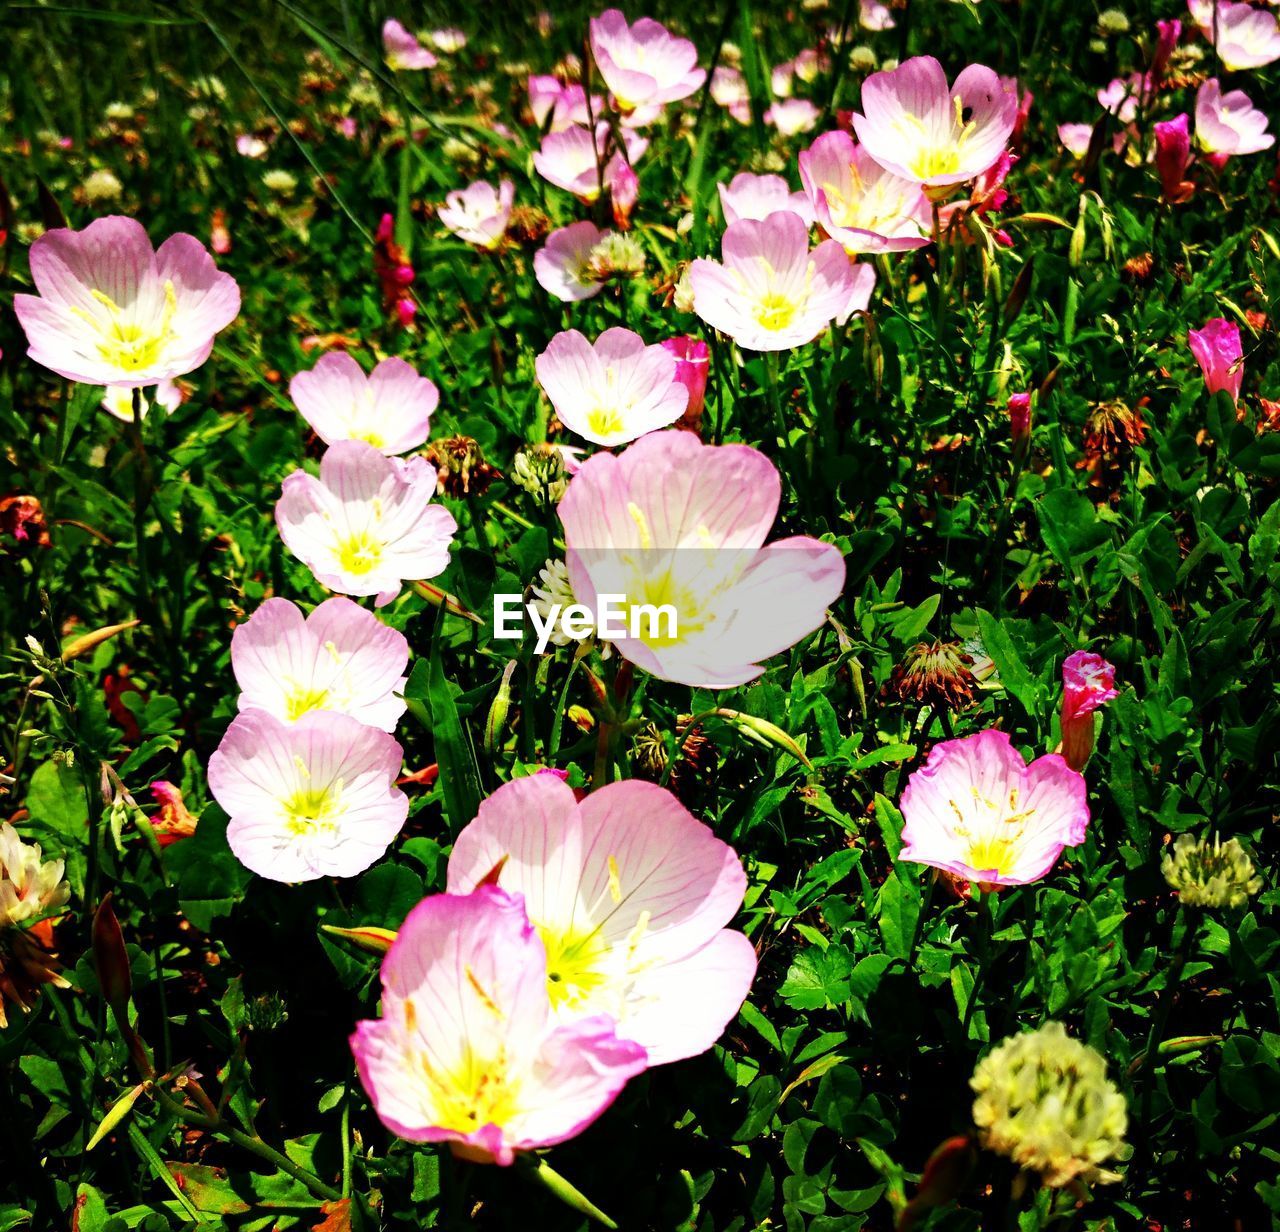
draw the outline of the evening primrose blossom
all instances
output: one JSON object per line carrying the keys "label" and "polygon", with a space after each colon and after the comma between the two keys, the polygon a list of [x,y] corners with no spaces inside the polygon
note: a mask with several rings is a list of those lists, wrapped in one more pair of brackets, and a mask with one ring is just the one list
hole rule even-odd
{"label": "evening primrose blossom", "polygon": [[950,87],[941,64],[931,56],[919,56],[905,61],[894,70],[871,74],[862,85],[862,113],[853,113],[852,122],[858,138],[876,162],[897,176],[937,190],[975,178],[992,165],[1006,149],[1016,122],[1019,104],[1017,93],[1006,89],[995,72],[984,65],[970,65],[962,71]]}
{"label": "evening primrose blossom", "polygon": [[979,1062],[969,1083],[976,1096],[972,1112],[982,1146],[1011,1160],[1025,1170],[1037,1173],[1045,1186],[1058,1189],[1073,1182],[1110,1183],[1121,1179],[1118,1173],[1103,1170],[1100,1165],[1122,1152],[1127,1124],[1127,1109],[1123,1095],[1107,1077],[1105,1058],[1087,1045],[1069,1037],[1061,1023],[1050,1022],[1035,1030],[1006,1038]]}
{"label": "evening primrose blossom", "polygon": [[614,1022],[618,1037],[642,1045],[652,1066],[699,1054],[713,1045],[743,1003],[757,968],[754,947],[743,934],[725,928],[741,905],[748,881],[736,853],[665,789],[635,779],[603,785],[579,803],[573,790],[556,775],[537,774],[507,782],[480,806],[479,815],[457,836],[448,865],[448,892],[459,895],[489,883],[523,898],[528,916],[545,946],[547,989],[554,1018],[567,1026],[600,1015]]}
{"label": "evening primrose blossom", "polygon": [[510,1166],[518,1153],[559,1143],[580,1133],[612,1103],[629,1078],[646,1068],[644,1048],[616,1036],[612,1020],[600,1014],[565,1025],[554,1018],[548,987],[548,957],[541,938],[528,921],[521,898],[487,884],[466,895],[440,894],[426,898],[409,913],[381,965],[381,1018],[358,1022],[350,1041],[361,1080],[383,1124],[408,1141],[448,1143],[455,1154],[472,1161]]}
{"label": "evening primrose blossom", "polygon": [[154,250],[143,226],[129,217],[109,216],[95,220],[81,231],[59,228],[44,233],[32,246],[28,260],[38,295],[16,294],[13,305],[29,341],[28,357],[69,380],[98,385],[132,387],[147,386],[188,373],[203,364],[211,352],[215,334],[236,318],[241,297],[235,279],[218,271],[206,248],[192,235],[176,233]]}
{"label": "evening primrose blossom", "polygon": [[1204,908],[1241,907],[1262,888],[1262,879],[1256,875],[1253,863],[1237,839],[1233,837],[1223,844],[1216,834],[1213,841],[1183,833],[1175,840],[1172,852],[1163,858],[1161,869],[1166,881],[1178,893],[1181,904]]}

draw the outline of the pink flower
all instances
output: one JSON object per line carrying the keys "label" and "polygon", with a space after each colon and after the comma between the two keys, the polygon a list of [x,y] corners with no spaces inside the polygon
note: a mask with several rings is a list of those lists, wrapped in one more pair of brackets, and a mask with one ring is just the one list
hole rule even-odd
{"label": "pink flower", "polygon": [[599,294],[604,284],[591,276],[589,266],[593,248],[608,234],[589,221],[583,221],[552,231],[533,259],[535,278],[549,294],[565,302],[579,302]]}
{"label": "pink flower", "polygon": [[421,446],[428,439],[431,417],[440,400],[436,384],[418,374],[407,362],[393,357],[381,360],[367,377],[357,360],[345,352],[335,351],[324,354],[313,369],[295,375],[289,385],[290,396],[309,425],[327,445],[350,440],[362,441],[389,455],[400,454]]}
{"label": "pink flower", "polygon": [[415,37],[397,19],[388,19],[384,24],[382,31],[383,50],[388,64],[395,71],[431,69],[439,63],[433,53],[421,45]]}
{"label": "pink flower", "polygon": [[837,130],[823,134],[799,156],[800,177],[817,219],[826,234],[843,245],[847,253],[902,251],[921,247],[930,242],[932,215],[929,201],[919,184],[887,172],[873,159],[865,147],[857,146],[847,133]]}
{"label": "pink flower", "polygon": [[1056,130],[1060,142],[1067,151],[1078,159],[1084,157],[1088,150],[1094,129],[1094,124],[1073,122],[1058,125]]}
{"label": "pink flower", "polygon": [[862,114],[854,113],[852,120],[857,136],[875,161],[895,175],[934,188],[961,183],[983,173],[1007,148],[1018,115],[1018,95],[1005,89],[994,71],[982,65],[969,65],[949,88],[943,67],[931,55],[911,58],[890,72],[877,72],[862,83]]}
{"label": "pink flower", "polygon": [[511,180],[503,179],[497,188],[485,181],[476,181],[463,190],[449,193],[437,213],[440,222],[451,232],[466,242],[484,250],[493,250],[499,246],[505,234],[513,205],[514,186]]}
{"label": "pink flower", "polygon": [[819,628],[844,584],[844,561],[837,547],[804,536],[763,545],[777,513],[782,488],[776,467],[763,453],[744,445],[708,446],[686,431],[651,433],[617,455],[600,453],[584,461],[558,508],[565,533],[567,570],[576,599],[594,611],[600,595],[622,595],[632,620],[642,605],[675,607],[677,622],[638,619],[636,633],[612,640],[621,655],[657,677],[694,687],[731,688],[756,678],[764,671],[760,664]]}
{"label": "pink flower", "polygon": [[1160,86],[1170,59],[1182,34],[1182,22],[1176,18],[1171,20],[1160,20],[1156,22],[1157,36],[1156,45],[1149,70],[1149,77],[1153,90]]}
{"label": "pink flower", "polygon": [[676,358],[675,379],[688,390],[688,402],[682,416],[682,425],[699,422],[704,405],[709,366],[709,347],[702,340],[686,335],[664,339],[660,345]]}
{"label": "pink flower", "polygon": [[1115,667],[1100,656],[1090,652],[1078,651],[1067,657],[1063,666],[1063,692],[1060,720],[1063,758],[1071,769],[1082,772],[1094,748],[1094,712],[1119,694],[1114,686]]}
{"label": "pink flower", "polygon": [[370,726],[392,733],[407,707],[401,696],[409,652],[406,638],[350,599],[335,596],[321,603],[306,618],[297,606],[282,597],[265,600],[246,623],[237,626],[232,638],[231,663],[240,690],[239,711],[263,710],[288,723],[315,711],[347,714]]}
{"label": "pink flower", "polygon": [[321,461],[319,478],[299,469],[286,477],[276,509],[277,528],[287,548],[308,566],[321,584],[346,595],[376,595],[376,606],[384,606],[399,594],[403,581],[432,579],[448,566],[450,544],[457,527],[452,513],[433,502],[438,474],[420,455],[406,461],[387,457],[368,443],[342,440],[329,447]]}
{"label": "pink flower", "polygon": [[1030,437],[1032,414],[1032,395],[1030,391],[1011,394],[1008,399],[1007,406],[1011,437],[1016,448],[1024,447]]}
{"label": "pink flower", "polygon": [[110,216],[95,220],[83,230],[55,229],[42,234],[30,247],[30,269],[39,295],[15,294],[14,307],[28,338],[30,359],[70,380],[90,384],[127,387],[148,386],[189,373],[203,364],[211,352],[215,334],[233,321],[239,312],[240,296],[235,279],[218,271],[208,252],[193,235],[175,233],[155,251],[142,225],[128,217]]}
{"label": "pink flower", "polygon": [[408,798],[393,785],[402,765],[402,747],[389,735],[343,714],[312,712],[290,725],[263,710],[244,711],[233,721],[208,764],[209,791],[230,818],[226,836],[233,853],[248,869],[272,881],[301,882],[328,876],[355,876],[381,857],[406,821]]}
{"label": "pink flower", "polygon": [[599,1015],[614,1020],[617,1037],[641,1045],[651,1066],[697,1055],[711,1047],[740,1009],[756,971],[756,954],[744,934],[725,928],[740,908],[747,882],[738,856],[665,789],[636,780],[608,784],[578,802],[571,787],[553,776],[539,774],[507,782],[480,806],[479,815],[457,837],[448,865],[448,892],[461,895],[487,883],[523,898],[529,919],[546,948],[549,998],[555,1020],[568,1025]]}
{"label": "pink flower", "polygon": [[619,164],[635,162],[647,148],[647,140],[626,129],[622,129],[626,152],[617,151],[604,163],[609,147],[610,129],[606,123],[597,124],[594,139],[590,129],[577,125],[544,136],[539,150],[533,156],[534,167],[541,176],[549,182],[572,193],[585,203],[593,203],[617,175]]}
{"label": "pink flower", "polygon": [[759,175],[748,172],[741,172],[734,176],[728,185],[721,183],[717,185],[722,211],[727,226],[744,219],[761,221],[774,212],[788,211],[797,215],[808,225],[812,225],[814,218],[813,208],[804,192],[792,192],[785,179],[777,174]]}
{"label": "pink flower", "polygon": [[536,375],[562,423],[574,433],[595,444],[609,446],[624,444],[646,433],[670,425],[684,413],[688,398],[687,388],[676,379],[676,359],[660,345],[647,345],[637,333],[617,326],[602,333],[593,345],[576,329],[558,333],[535,361]]}
{"label": "pink flower", "polygon": [[612,213],[615,225],[622,229],[628,229],[631,213],[639,197],[639,183],[637,175],[629,163],[615,155],[606,168],[606,187],[609,192]]}
{"label": "pink flower", "polygon": [[1159,122],[1154,125],[1156,145],[1155,160],[1162,186],[1162,194],[1168,203],[1179,203],[1187,200],[1194,193],[1195,185],[1185,178],[1191,162],[1191,149],[1189,125],[1189,117],[1184,113],[1169,121]]}
{"label": "pink flower", "polygon": [[704,83],[706,72],[696,67],[697,51],[693,43],[673,35],[659,23],[644,17],[629,25],[620,10],[610,9],[590,21],[590,46],[601,75],[617,102],[620,111],[627,112],[640,106],[673,102],[693,94]]}
{"label": "pink flower", "polygon": [[1145,92],[1149,92],[1149,81],[1142,74],[1134,73],[1126,77],[1113,79],[1107,87],[1097,92],[1097,98],[1104,111],[1117,118],[1120,124],[1125,125],[1129,124],[1135,119],[1140,100]]}
{"label": "pink flower", "polygon": [[433,30],[429,33],[428,38],[434,48],[445,54],[455,54],[465,48],[468,42],[467,35],[460,29],[450,27]]}
{"label": "pink flower", "polygon": [[1201,329],[1188,331],[1188,344],[1202,371],[1206,389],[1210,394],[1225,392],[1231,395],[1234,404],[1238,404],[1243,378],[1244,365],[1241,337],[1238,325],[1223,318],[1214,318],[1207,321]]}
{"label": "pink flower", "polygon": [[843,247],[834,240],[825,241],[810,252],[807,224],[792,212],[777,212],[760,222],[744,219],[729,226],[721,237],[723,263],[701,258],[693,261],[689,275],[694,297],[694,311],[703,321],[733,338],[741,347],[758,351],[782,351],[812,342],[846,307],[854,290],[854,273]]}
{"label": "pink flower", "polygon": [[924,766],[912,774],[899,802],[904,819],[900,860],[926,864],[985,887],[1027,884],[1045,877],[1065,848],[1083,842],[1089,818],[1085,780],[1054,753],[1026,764],[1003,731],[989,729],[965,738],[941,742],[932,748]]}
{"label": "pink flower", "polygon": [[251,159],[258,159],[265,156],[269,148],[267,142],[255,134],[239,134],[236,139],[235,144],[237,152],[242,156]]}
{"label": "pink flower", "polygon": [[536,125],[542,129],[555,111],[564,89],[559,79],[552,75],[542,75],[530,74],[527,83],[527,91],[529,106]]}
{"label": "pink flower", "polygon": [[1280,24],[1272,13],[1235,0],[1188,0],[1189,11],[1204,37],[1215,46],[1224,67],[1233,71],[1255,68],[1269,64],[1280,58]]}
{"label": "pink flower", "polygon": [[765,113],[764,122],[774,126],[783,137],[810,131],[814,128],[821,114],[819,110],[811,101],[804,99],[779,99]]}
{"label": "pink flower", "polygon": [[591,109],[587,107],[585,89],[579,84],[563,84],[554,76],[531,75],[528,80],[528,94],[530,109],[539,128],[546,126],[549,119],[551,131],[558,131],[574,125],[588,125],[592,115],[599,116],[603,109],[603,99],[593,94]]}
{"label": "pink flower", "polygon": [[1224,162],[1226,156],[1256,153],[1275,145],[1275,137],[1267,132],[1268,118],[1262,111],[1256,109],[1243,91],[1235,90],[1223,95],[1218,80],[1212,77],[1201,84],[1196,97],[1195,115],[1197,144],[1208,153],[1220,157]]}
{"label": "pink flower", "polygon": [[[165,380],[148,389],[144,389],[140,408],[142,417],[146,416],[151,405],[171,414],[182,404],[184,397],[181,387],[171,380]],[[118,386],[106,386],[100,406],[116,418],[130,423],[133,418],[133,390],[126,387]]]}
{"label": "pink flower", "polygon": [[647,1066],[642,1047],[616,1037],[611,1019],[601,1015],[558,1026],[547,991],[548,958],[541,940],[527,919],[522,899],[487,885],[468,895],[433,895],[412,909],[382,963],[382,1018],[358,1022],[350,1041],[362,1082],[382,1122],[397,1136],[417,1142],[448,1142],[456,1154],[475,1161],[511,1165],[517,1153],[564,1142],[587,1128],[613,1101],[628,1080]]}

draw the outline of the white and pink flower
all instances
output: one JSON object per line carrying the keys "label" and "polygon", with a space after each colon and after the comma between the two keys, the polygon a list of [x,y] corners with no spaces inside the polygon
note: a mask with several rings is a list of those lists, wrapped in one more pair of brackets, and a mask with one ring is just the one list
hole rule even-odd
{"label": "white and pink flower", "polygon": [[287,548],[310,568],[320,584],[345,595],[375,595],[377,607],[393,601],[405,581],[432,579],[448,566],[450,545],[457,528],[453,514],[434,501],[437,471],[419,455],[406,461],[388,457],[366,442],[341,441],[329,447],[321,461],[319,478],[300,469],[287,476],[276,509],[277,528]]}
{"label": "white and pink flower", "polygon": [[620,111],[627,112],[639,107],[665,104],[685,98],[701,87],[705,79],[705,71],[697,67],[697,49],[691,41],[673,35],[661,24],[647,17],[630,24],[619,10],[610,9],[590,21],[591,51],[601,75],[616,100]]}
{"label": "white and pink flower", "polygon": [[722,262],[699,258],[692,263],[689,275],[694,297],[694,311],[703,321],[733,338],[743,348],[759,351],[783,351],[809,343],[846,310],[854,289],[854,272],[842,245],[829,239],[810,251],[807,224],[792,212],[777,212],[762,221],[742,220],[728,227],[722,238]]}
{"label": "white and pink flower", "polygon": [[129,217],[111,216],[95,220],[82,230],[53,229],[34,241],[29,256],[31,274],[39,295],[15,294],[13,305],[29,341],[28,357],[66,378],[81,383],[131,388],[152,386],[190,372],[202,365],[211,353],[215,335],[234,320],[240,309],[240,292],[233,277],[218,271],[206,248],[192,235],[176,233],[155,250],[142,225]]}
{"label": "white and pink flower", "polygon": [[660,345],[649,345],[635,332],[617,326],[602,333],[593,344],[576,329],[558,333],[535,361],[537,376],[564,427],[594,444],[609,446],[623,444],[676,421],[686,409],[689,392],[676,378],[676,358]]}
{"label": "white and pink flower", "polygon": [[900,251],[922,247],[930,242],[932,214],[930,204],[920,184],[887,172],[845,132],[837,130],[821,135],[799,158],[801,180],[818,223],[830,238],[840,242],[848,254]]}
{"label": "white and pink flower", "polygon": [[933,56],[920,56],[907,60],[891,71],[874,73],[862,83],[862,114],[854,112],[852,120],[858,139],[876,162],[893,174],[934,190],[961,183],[980,175],[1006,151],[1018,116],[1019,102],[1016,92],[1006,89],[996,72],[982,65],[969,65],[949,87],[943,66]]}
{"label": "white and pink flower", "polygon": [[460,239],[483,250],[492,251],[502,243],[510,219],[514,198],[514,185],[510,179],[502,179],[497,187],[487,181],[476,181],[464,189],[449,193],[437,212],[438,219],[449,231]]}
{"label": "white and pink flower", "polygon": [[393,18],[385,22],[382,29],[383,49],[387,64],[395,71],[409,71],[435,68],[438,62],[434,54],[420,43],[416,37],[397,20]]}
{"label": "white and pink flower", "polygon": [[328,446],[341,441],[362,441],[389,455],[403,454],[422,445],[428,439],[431,418],[439,402],[438,388],[406,362],[393,356],[380,361],[368,376],[352,356],[341,350],[325,353],[312,369],[295,375],[289,385],[290,396],[309,425]]}
{"label": "white and pink flower", "polygon": [[554,1017],[548,991],[548,959],[542,941],[527,919],[522,899],[486,885],[467,895],[434,895],[420,902],[409,914],[382,963],[381,1018],[359,1022],[350,1040],[360,1077],[380,1119],[394,1133],[409,1141],[448,1143],[456,1154],[472,1161],[511,1165],[517,1154],[560,1143],[580,1133],[611,1104],[628,1080],[647,1066],[643,1047],[617,1038],[611,1018],[595,1015],[562,1026]]}
{"label": "white and pink flower", "polygon": [[1219,162],[1224,162],[1228,156],[1256,153],[1275,145],[1275,136],[1267,132],[1268,116],[1256,107],[1242,90],[1234,90],[1223,94],[1217,78],[1210,78],[1203,83],[1197,92],[1195,110],[1195,129],[1196,141],[1200,148]]}
{"label": "white and pink flower", "polygon": [[608,234],[588,219],[552,231],[533,259],[535,279],[554,298],[567,302],[578,302],[598,295],[605,284],[591,275],[590,266],[593,249]]}
{"label": "white and pink flower", "polygon": [[448,892],[461,895],[487,883],[523,897],[528,916],[545,947],[552,1014],[566,1025],[597,1015],[614,1020],[617,1037],[642,1045],[652,1066],[700,1054],[712,1046],[743,1004],[756,969],[755,949],[743,934],[726,928],[741,905],[747,882],[738,856],[667,791],[638,779],[608,784],[579,802],[571,788],[554,775],[539,774],[507,782],[480,806],[479,814],[457,837],[448,865]]}
{"label": "white and pink flower", "polygon": [[695,687],[718,689],[742,685],[763,673],[762,663],[818,629],[844,584],[844,559],[836,546],[801,536],[764,544],[780,507],[781,483],[777,469],[765,454],[745,445],[705,446],[691,432],[673,431],[648,434],[619,454],[600,453],[584,461],[558,508],[565,534],[567,568],[574,596],[594,612],[602,595],[623,595],[626,610],[671,605],[678,615],[674,630],[662,621],[638,622],[637,634],[612,640],[618,653],[656,677]]}
{"label": "white and pink flower", "polygon": [[1280,59],[1280,21],[1274,13],[1237,0],[1188,0],[1188,10],[1204,37],[1214,46],[1223,65],[1229,70],[1238,71],[1261,67]]}
{"label": "white and pink flower", "polygon": [[1064,847],[1083,843],[1089,818],[1085,780],[1055,753],[1027,764],[1003,731],[989,729],[968,737],[941,742],[932,748],[924,766],[912,774],[899,802],[904,819],[900,860],[926,864],[985,887],[1023,885],[1043,878],[1058,860]]}
{"label": "white and pink flower", "polygon": [[639,158],[647,148],[649,141],[628,129],[621,129],[625,150],[616,150],[606,159],[610,144],[610,130],[607,124],[597,124],[594,136],[589,128],[581,125],[572,125],[562,130],[547,133],[532,160],[536,171],[550,183],[573,194],[585,203],[592,203],[614,183],[622,169]]}
{"label": "white and pink flower", "polygon": [[779,211],[788,211],[797,215],[809,226],[814,222],[813,207],[805,193],[792,191],[783,176],[772,174],[760,175],[741,171],[726,185],[722,183],[716,185],[726,226],[745,219],[760,221]]}
{"label": "white and pink flower", "polygon": [[231,663],[240,692],[238,703],[240,711],[263,710],[288,723],[316,711],[343,713],[371,726],[393,733],[407,706],[401,695],[410,650],[403,634],[383,624],[375,615],[345,597],[335,596],[321,603],[306,617],[294,603],[282,598],[267,598],[232,635]]}
{"label": "white and pink flower", "polygon": [[227,841],[240,862],[263,878],[283,882],[303,882],[326,876],[354,876],[364,871],[383,855],[408,817],[408,799],[394,784],[402,763],[402,748],[390,735],[347,715],[312,711],[290,724],[263,710],[244,711],[233,721],[210,760],[207,775],[210,792],[229,818]]}

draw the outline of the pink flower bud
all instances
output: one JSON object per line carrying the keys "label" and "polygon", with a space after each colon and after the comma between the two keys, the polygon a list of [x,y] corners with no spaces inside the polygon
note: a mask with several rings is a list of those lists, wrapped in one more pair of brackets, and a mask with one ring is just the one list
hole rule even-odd
{"label": "pink flower bud", "polygon": [[1063,664],[1063,692],[1061,714],[1062,756],[1072,769],[1082,772],[1094,748],[1094,711],[1119,695],[1114,686],[1115,667],[1101,656],[1091,652],[1078,651],[1069,656]]}
{"label": "pink flower bud", "polygon": [[1161,179],[1163,196],[1170,203],[1179,203],[1187,200],[1194,191],[1194,185],[1185,179],[1191,160],[1191,146],[1188,115],[1184,113],[1171,120],[1155,124],[1156,149],[1155,160]]}
{"label": "pink flower bud", "polygon": [[407,264],[399,264],[394,271],[394,278],[398,285],[403,286],[407,286],[413,282],[415,276],[415,272],[412,266]]}
{"label": "pink flower bud", "polygon": [[1015,446],[1022,447],[1030,437],[1031,425],[1031,391],[1011,394],[1008,399],[1007,407],[1009,418],[1011,435]]}
{"label": "pink flower bud", "polygon": [[688,404],[678,424],[696,432],[700,425],[709,370],[709,351],[706,343],[686,334],[661,341],[661,346],[676,358],[675,380],[688,389]]}
{"label": "pink flower bud", "polygon": [[1159,87],[1171,55],[1179,40],[1183,24],[1177,19],[1157,21],[1157,40],[1149,72],[1153,90]]}
{"label": "pink flower bud", "polygon": [[398,321],[402,328],[407,328],[412,325],[416,315],[416,303],[410,298],[401,298],[396,302],[395,309]]}
{"label": "pink flower bud", "polygon": [[384,244],[391,240],[394,230],[394,221],[393,216],[389,213],[385,213],[382,217],[375,234],[375,243],[380,244]]}
{"label": "pink flower bud", "polygon": [[1238,404],[1243,377],[1243,354],[1239,326],[1223,318],[1214,318],[1207,321],[1201,329],[1188,332],[1188,344],[1202,371],[1207,391],[1211,394],[1221,391],[1229,392],[1234,402]]}
{"label": "pink flower bud", "polygon": [[626,229],[629,225],[630,216],[639,195],[639,185],[638,178],[630,165],[621,159],[616,157],[611,160],[606,172],[607,185],[609,189],[614,221],[619,228]]}

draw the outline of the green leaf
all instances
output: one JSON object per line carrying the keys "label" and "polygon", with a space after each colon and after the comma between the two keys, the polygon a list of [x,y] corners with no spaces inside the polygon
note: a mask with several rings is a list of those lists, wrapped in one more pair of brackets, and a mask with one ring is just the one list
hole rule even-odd
{"label": "green leaf", "polygon": [[1002,683],[1006,689],[1023,707],[1028,714],[1035,718],[1038,710],[1038,691],[1036,683],[1015,648],[1003,623],[982,609],[978,609],[975,613],[982,642],[998,672]]}

